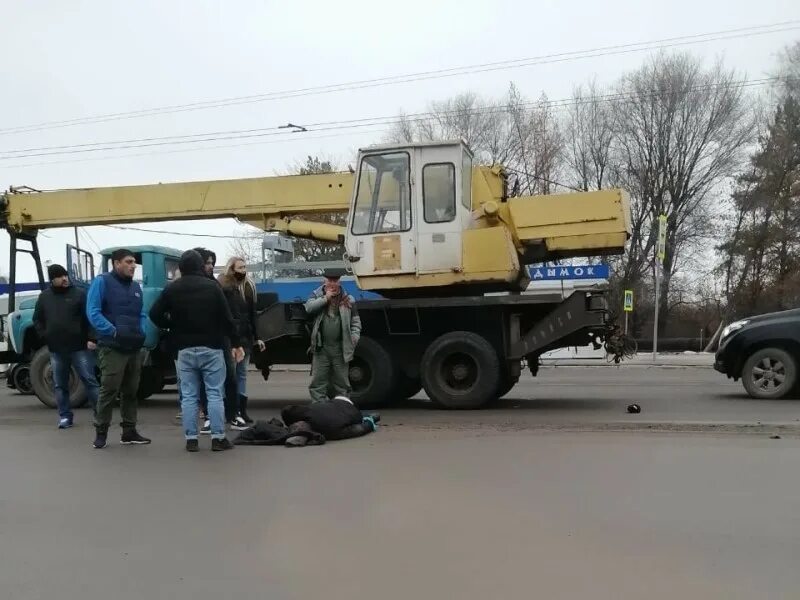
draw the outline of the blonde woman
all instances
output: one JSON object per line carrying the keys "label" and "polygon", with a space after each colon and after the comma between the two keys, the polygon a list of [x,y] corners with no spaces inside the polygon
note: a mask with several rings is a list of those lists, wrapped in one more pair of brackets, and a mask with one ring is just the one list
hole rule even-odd
{"label": "blonde woman", "polygon": [[247,374],[252,348],[257,347],[259,351],[264,351],[265,343],[259,339],[256,329],[256,309],[257,293],[255,283],[248,275],[245,260],[240,257],[232,257],[228,261],[224,270],[218,279],[230,306],[234,317],[237,321],[241,345],[245,350],[245,358],[236,365],[236,374],[238,394],[239,416],[247,424],[254,422],[247,413],[248,398],[247,393]]}

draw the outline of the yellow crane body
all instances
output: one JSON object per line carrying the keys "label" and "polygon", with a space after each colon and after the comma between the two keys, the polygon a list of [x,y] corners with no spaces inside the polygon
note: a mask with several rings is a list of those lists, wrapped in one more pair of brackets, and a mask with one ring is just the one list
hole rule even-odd
{"label": "yellow crane body", "polygon": [[[472,154],[464,142],[452,142],[366,148],[360,152],[357,173],[286,176],[16,193],[12,190],[0,197],[0,218],[7,231],[27,235],[47,228],[231,217],[268,231],[278,231],[297,237],[344,243],[349,264],[361,289],[379,291],[463,289],[517,289],[528,284],[524,265],[572,257],[622,253],[631,230],[629,200],[622,190],[507,198],[507,177],[502,167],[472,166]],[[313,221],[314,215],[350,211],[346,227]]]}

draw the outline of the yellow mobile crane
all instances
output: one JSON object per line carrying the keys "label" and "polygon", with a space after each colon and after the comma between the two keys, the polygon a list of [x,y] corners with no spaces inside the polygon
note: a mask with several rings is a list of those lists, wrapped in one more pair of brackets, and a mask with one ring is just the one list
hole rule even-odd
{"label": "yellow mobile crane", "polygon": [[[416,393],[422,385],[435,403],[449,408],[473,408],[509,391],[519,377],[521,360],[526,359],[534,375],[540,354],[554,348],[601,341],[610,334],[603,291],[579,291],[563,302],[552,303],[521,293],[529,282],[526,265],[571,257],[622,254],[631,229],[628,196],[621,190],[532,197],[509,197],[506,169],[473,165],[473,154],[463,141],[368,147],[360,150],[355,174],[327,174],[99,188],[4,194],[0,199],[0,222],[11,235],[11,276],[15,275],[17,239],[29,240],[42,282],[35,232],[44,228],[231,217],[269,231],[345,244],[345,259],[360,289],[379,293],[384,299],[359,302],[365,331],[350,372],[356,398],[371,403]],[[259,327],[262,339],[271,340],[270,348],[254,361],[267,377],[270,363],[304,362],[305,327],[298,306],[262,300]],[[302,216],[349,211],[346,227],[315,222]]]}

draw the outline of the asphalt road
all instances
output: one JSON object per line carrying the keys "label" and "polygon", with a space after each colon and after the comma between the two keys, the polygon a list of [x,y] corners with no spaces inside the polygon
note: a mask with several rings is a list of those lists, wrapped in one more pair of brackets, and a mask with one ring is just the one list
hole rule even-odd
{"label": "asphalt road", "polygon": [[[797,598],[800,580],[795,560],[799,554],[800,438],[795,429],[800,407],[796,401],[761,403],[746,398],[738,385],[729,384],[707,369],[565,369],[546,369],[539,380],[526,380],[495,409],[468,413],[431,411],[422,399],[383,412],[384,427],[369,437],[312,448],[241,448],[222,454],[183,452],[180,430],[174,423],[175,396],[164,395],[142,409],[141,430],[154,438],[153,446],[90,449],[91,430],[81,410],[77,428],[57,432],[54,414],[31,399],[0,392],[0,595],[4,600],[185,598],[356,599],[365,598],[652,598]],[[266,385],[253,380],[256,416],[269,417],[284,403],[305,399],[303,374],[278,374]],[[633,400],[643,405],[642,415],[627,415],[623,408]]]}

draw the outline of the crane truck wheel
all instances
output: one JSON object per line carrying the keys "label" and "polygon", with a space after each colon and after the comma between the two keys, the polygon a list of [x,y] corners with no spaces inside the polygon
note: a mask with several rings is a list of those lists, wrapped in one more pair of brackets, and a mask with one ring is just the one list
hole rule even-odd
{"label": "crane truck wheel", "polygon": [[362,336],[357,345],[354,353],[354,357],[349,366],[349,373],[350,385],[352,389],[351,398],[356,405],[362,408],[381,406],[392,398],[394,378],[394,371],[393,362],[390,355],[380,343],[366,336]]}
{"label": "crane truck wheel", "polygon": [[33,395],[33,390],[30,377],[30,364],[16,364],[11,370],[8,376],[10,377],[14,388],[19,393],[23,395]]}
{"label": "crane truck wheel", "polygon": [[[53,385],[52,371],[50,361],[50,354],[47,348],[43,346],[34,355],[30,365],[30,378],[32,387],[35,394],[44,405],[52,409],[57,407]],[[78,408],[84,406],[88,399],[85,388],[72,368],[71,370],[69,384],[70,403],[72,408]]]}
{"label": "crane truck wheel", "polygon": [[424,389],[433,403],[441,408],[452,409],[478,409],[496,397],[500,383],[500,366],[497,352],[485,338],[472,332],[457,331],[445,334],[435,340],[426,350],[422,359],[422,380]]}

